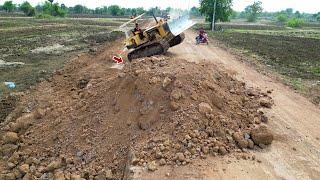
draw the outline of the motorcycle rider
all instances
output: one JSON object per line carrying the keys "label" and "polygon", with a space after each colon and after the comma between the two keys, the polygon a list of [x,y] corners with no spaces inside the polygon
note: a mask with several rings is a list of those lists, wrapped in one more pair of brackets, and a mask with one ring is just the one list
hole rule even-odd
{"label": "motorcycle rider", "polygon": [[202,27],[199,32],[199,37],[200,41],[203,41],[205,38],[205,33],[206,33]]}
{"label": "motorcycle rider", "polygon": [[208,45],[208,38],[207,34],[202,27],[199,31],[199,34],[196,38],[196,43],[198,44],[203,43],[207,43]]}

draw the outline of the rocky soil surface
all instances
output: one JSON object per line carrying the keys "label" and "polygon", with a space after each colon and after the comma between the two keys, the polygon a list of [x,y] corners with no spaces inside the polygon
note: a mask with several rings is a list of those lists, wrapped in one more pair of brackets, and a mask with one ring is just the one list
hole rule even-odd
{"label": "rocky soil surface", "polygon": [[199,158],[245,152],[249,149],[256,149],[263,148],[272,143],[273,136],[266,126],[268,119],[262,112],[260,108],[271,108],[273,103],[267,92],[261,92],[260,90],[247,88],[245,83],[241,82],[209,63],[197,63],[161,56],[140,59],[130,64],[126,64],[122,70],[111,68],[110,62],[106,60],[112,55],[110,50],[83,55],[73,60],[62,70],[57,71],[54,76],[39,84],[30,91],[20,95],[20,101],[13,112],[1,123],[0,173],[0,179],[119,179],[124,176],[129,177],[130,171],[125,171],[126,166],[133,165],[142,166],[151,171],[156,171],[158,166],[180,166],[187,165]]}

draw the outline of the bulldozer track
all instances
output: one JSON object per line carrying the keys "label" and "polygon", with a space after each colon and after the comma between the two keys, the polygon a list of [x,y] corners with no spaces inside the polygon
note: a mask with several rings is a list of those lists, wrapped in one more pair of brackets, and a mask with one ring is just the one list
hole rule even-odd
{"label": "bulldozer track", "polygon": [[177,45],[181,43],[182,43],[185,38],[185,34],[183,33],[179,34],[181,35],[176,36],[171,40],[169,42],[170,47],[176,46]]}
{"label": "bulldozer track", "polygon": [[152,43],[141,47],[137,49],[136,49],[128,54],[128,59],[130,62],[134,59],[145,57],[149,57],[155,55],[165,54],[169,48],[170,46],[168,42],[163,40],[161,41],[156,43]]}

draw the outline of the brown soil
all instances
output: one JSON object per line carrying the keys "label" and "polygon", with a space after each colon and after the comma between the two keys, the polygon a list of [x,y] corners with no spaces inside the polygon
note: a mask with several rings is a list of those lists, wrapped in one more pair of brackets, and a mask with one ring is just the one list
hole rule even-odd
{"label": "brown soil", "polygon": [[314,79],[318,80],[320,76],[317,67],[319,67],[320,61],[320,54],[319,52],[320,48],[318,45],[320,41],[319,39],[296,37],[263,35],[259,34],[243,33],[226,33],[216,37],[218,39],[233,47],[241,48],[246,49],[250,51],[266,58],[264,63],[273,67],[277,70],[282,74],[297,78],[310,79]]}
{"label": "brown soil", "polygon": [[271,109],[263,109],[268,118],[268,126],[273,132],[275,136],[271,146],[259,151],[251,151],[250,154],[255,157],[255,161],[238,159],[237,154],[235,159],[233,154],[222,157],[209,157],[204,160],[200,160],[187,166],[170,166],[158,167],[158,171],[151,173],[140,171],[136,173],[135,179],[143,180],[156,179],[162,180],[167,179],[173,180],[188,179],[259,179],[319,179],[320,175],[320,168],[319,163],[320,155],[319,151],[320,147],[320,123],[320,111],[319,106],[314,105],[307,99],[296,93],[272,76],[263,74],[256,70],[255,67],[247,63],[247,59],[232,53],[216,44],[216,40],[212,39],[209,45],[195,45],[194,38],[197,32],[189,31],[185,31],[186,39],[182,44],[173,48],[169,51],[173,59],[182,58],[192,62],[210,62],[225,71],[234,73],[236,79],[246,82],[247,86],[261,89],[264,92],[272,92],[271,94],[274,104]]}
{"label": "brown soil", "polygon": [[195,63],[163,56],[141,59],[130,64],[126,64],[122,70],[110,68],[111,64],[110,58],[115,49],[109,44],[106,51],[91,55],[83,55],[73,60],[62,71],[57,71],[51,79],[41,83],[31,92],[26,92],[17,108],[12,114],[20,114],[24,112],[20,118],[10,118],[1,125],[1,157],[0,169],[3,174],[0,177],[8,179],[12,177],[19,178],[25,176],[43,178],[63,177],[70,179],[80,176],[87,179],[103,177],[120,179],[123,175],[129,153],[131,157],[129,163],[145,166],[152,171],[159,165],[186,165],[199,158],[204,158],[209,155],[222,155],[248,148],[263,148],[273,140],[273,135],[260,124],[266,118],[259,109],[264,106],[270,107],[271,100],[267,94],[253,89],[248,89],[244,83],[219,70],[216,66],[210,63]]}
{"label": "brown soil", "polygon": [[0,115],[0,123],[4,121],[7,116],[15,109],[16,104],[18,100],[18,97],[14,95],[9,95],[1,98],[0,96],[0,110],[1,108]]}

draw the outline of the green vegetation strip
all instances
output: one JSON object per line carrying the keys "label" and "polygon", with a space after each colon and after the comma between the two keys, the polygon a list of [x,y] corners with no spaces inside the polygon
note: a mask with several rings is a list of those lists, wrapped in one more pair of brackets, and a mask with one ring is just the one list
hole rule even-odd
{"label": "green vegetation strip", "polygon": [[247,33],[254,34],[266,35],[275,36],[281,36],[294,37],[307,38],[311,38],[320,39],[320,30],[312,30],[296,29],[278,30],[249,30],[237,29],[233,29],[231,30],[227,30],[227,32]]}

